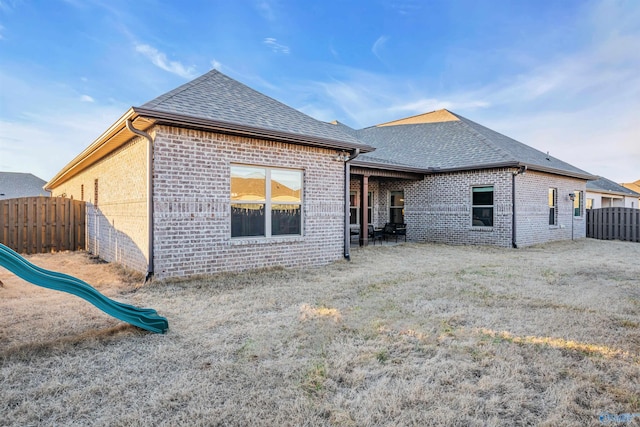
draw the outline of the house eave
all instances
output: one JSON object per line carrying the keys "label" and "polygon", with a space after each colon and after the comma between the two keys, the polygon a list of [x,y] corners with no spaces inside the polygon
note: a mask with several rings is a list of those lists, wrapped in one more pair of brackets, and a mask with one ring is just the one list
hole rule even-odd
{"label": "house eave", "polygon": [[191,129],[217,132],[255,138],[268,139],[300,145],[348,151],[358,149],[362,152],[370,152],[375,149],[369,145],[352,143],[277,131],[257,128],[230,123],[158,111],[137,107],[132,107],[104,132],[90,145],[72,160],[49,181],[45,184],[44,188],[49,191],[67,181],[90,166],[131,140],[135,135],[128,131],[125,124],[127,120],[131,120],[136,128],[145,131],[154,125],[166,125]]}
{"label": "house eave", "polygon": [[363,168],[381,170],[385,170],[418,174],[429,174],[433,171],[429,168],[419,168],[408,166],[403,165],[385,164],[360,160],[356,159],[351,162],[352,166]]}
{"label": "house eave", "polygon": [[248,126],[240,124],[197,117],[175,113],[160,111],[138,107],[132,108],[138,115],[150,118],[154,120],[156,124],[163,125],[167,125],[192,129],[217,132],[227,134],[273,140],[301,145],[340,150],[352,150],[359,149],[363,153],[374,151],[376,149],[368,145],[312,136],[256,127]]}
{"label": "house eave", "polygon": [[433,167],[429,169],[434,173],[439,173],[458,172],[474,170],[510,168],[519,168],[524,166],[528,170],[542,172],[557,175],[586,180],[592,180],[598,177],[593,176],[593,175],[576,172],[557,169],[524,162],[512,161],[508,161],[506,162],[498,162],[494,163],[470,165],[466,166],[449,168],[441,168]]}
{"label": "house eave", "polygon": [[91,144],[60,170],[50,181],[45,184],[44,188],[49,191],[70,179],[88,167],[106,156],[130,140],[133,136],[126,128],[125,124],[127,120],[133,121],[138,129],[145,130],[152,126],[152,122],[138,116],[134,110],[131,108],[125,113],[105,131]]}

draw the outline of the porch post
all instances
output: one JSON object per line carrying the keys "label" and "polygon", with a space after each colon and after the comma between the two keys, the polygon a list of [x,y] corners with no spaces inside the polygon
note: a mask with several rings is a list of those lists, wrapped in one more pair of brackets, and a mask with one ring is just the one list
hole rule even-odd
{"label": "porch post", "polygon": [[367,174],[363,174],[361,184],[360,219],[360,246],[364,246],[368,245],[368,178],[369,178]]}

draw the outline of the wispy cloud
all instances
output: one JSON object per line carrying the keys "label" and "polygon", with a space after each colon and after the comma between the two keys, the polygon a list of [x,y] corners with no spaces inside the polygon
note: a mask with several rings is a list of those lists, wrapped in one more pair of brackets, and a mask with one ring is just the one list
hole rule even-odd
{"label": "wispy cloud", "polygon": [[82,102],[86,102],[93,103],[96,101],[90,96],[85,94],[86,95],[82,95],[80,99],[81,99]]}
{"label": "wispy cloud", "polygon": [[255,3],[257,8],[259,12],[267,21],[272,22],[276,20],[274,9],[270,1],[266,0],[260,0]]}
{"label": "wispy cloud", "polygon": [[177,61],[169,61],[166,54],[147,44],[135,44],[135,50],[140,53],[152,62],[156,66],[164,70],[177,75],[186,79],[191,79],[196,77],[195,67],[188,67]]}
{"label": "wispy cloud", "polygon": [[4,37],[3,32],[4,34],[5,27],[0,24],[0,40],[4,40]]}
{"label": "wispy cloud", "polygon": [[210,63],[212,68],[216,70],[221,71],[222,69],[222,64],[218,61],[214,59],[212,59]]}
{"label": "wispy cloud", "polygon": [[372,53],[380,60],[382,61],[382,59],[380,55],[381,51],[384,47],[389,38],[388,37],[383,35],[378,38],[374,43],[371,49]]}
{"label": "wispy cloud", "polygon": [[277,43],[277,39],[273,38],[264,38],[263,43],[269,47],[272,51],[276,53],[289,54],[291,49],[287,46]]}
{"label": "wispy cloud", "polygon": [[[330,66],[326,72],[333,77],[325,81],[297,82],[300,87],[312,85],[316,88],[313,101],[300,100],[304,111],[322,120],[337,119],[355,127],[361,127],[444,108],[451,110],[536,148],[560,158],[592,173],[602,175],[619,182],[638,180],[640,156],[640,122],[636,119],[640,107],[640,57],[634,54],[640,44],[640,6],[625,14],[624,8],[606,1],[593,10],[592,22],[585,31],[595,35],[583,46],[556,56],[548,56],[529,61],[527,70],[516,74],[504,73],[500,79],[483,84],[459,87],[455,90],[444,89],[436,82],[424,79],[369,72],[354,68]],[[381,36],[372,47],[372,53],[381,56],[387,39]]]}
{"label": "wispy cloud", "polygon": [[421,7],[420,1],[416,2],[415,0],[393,0],[395,1],[385,2],[385,6],[395,11],[401,15],[409,15],[417,12]]}
{"label": "wispy cloud", "polygon": [[417,114],[441,109],[458,110],[467,110],[490,107],[490,103],[486,101],[469,99],[457,100],[454,99],[446,100],[434,98],[422,98],[404,103],[393,105],[389,107],[389,111],[401,113]]}

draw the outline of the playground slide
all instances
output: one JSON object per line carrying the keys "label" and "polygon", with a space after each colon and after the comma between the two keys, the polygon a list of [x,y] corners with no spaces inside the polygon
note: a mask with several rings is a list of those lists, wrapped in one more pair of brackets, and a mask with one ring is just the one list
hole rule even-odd
{"label": "playground slide", "polygon": [[115,301],[105,296],[85,282],[72,276],[43,269],[31,263],[7,246],[0,244],[0,265],[19,277],[33,284],[43,287],[72,294],[84,299],[106,313],[118,319],[155,333],[164,333],[168,328],[168,322],[166,318],[158,315],[154,309],[141,308]]}

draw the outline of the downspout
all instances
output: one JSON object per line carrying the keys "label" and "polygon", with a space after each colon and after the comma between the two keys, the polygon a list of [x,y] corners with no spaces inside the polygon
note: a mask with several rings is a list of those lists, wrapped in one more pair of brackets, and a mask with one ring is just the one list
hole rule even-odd
{"label": "downspout", "polygon": [[525,166],[520,166],[520,168],[512,174],[512,248],[518,248],[516,240],[517,233],[516,232],[516,222],[517,224],[516,217],[516,176],[526,173],[527,168],[526,164]]}
{"label": "downspout", "polygon": [[153,205],[153,139],[149,134],[133,127],[131,120],[127,118],[126,123],[127,129],[137,135],[146,138],[148,142],[147,147],[147,212],[148,234],[148,263],[147,274],[145,278],[145,283],[151,280],[154,274],[154,247],[153,240],[154,238]]}
{"label": "downspout", "polygon": [[345,206],[344,229],[344,258],[350,261],[350,191],[350,164],[349,162],[356,158],[360,154],[360,150],[361,149],[357,148],[351,152],[350,156],[346,158],[344,163],[345,171]]}

